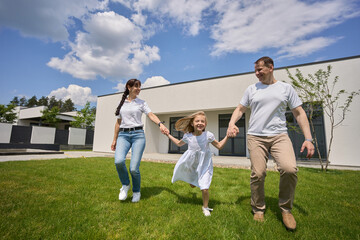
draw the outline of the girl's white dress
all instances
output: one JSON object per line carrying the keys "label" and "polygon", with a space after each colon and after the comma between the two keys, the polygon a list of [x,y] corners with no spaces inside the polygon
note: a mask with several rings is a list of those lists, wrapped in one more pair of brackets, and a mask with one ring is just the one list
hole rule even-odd
{"label": "girl's white dress", "polygon": [[202,190],[205,189],[209,189],[211,183],[213,172],[212,154],[210,150],[209,144],[215,140],[213,133],[206,131],[199,136],[196,136],[191,133],[187,133],[183,136],[182,140],[188,144],[188,149],[181,157],[178,161],[174,169],[172,180],[172,184],[173,183],[180,180],[191,184],[198,187]]}

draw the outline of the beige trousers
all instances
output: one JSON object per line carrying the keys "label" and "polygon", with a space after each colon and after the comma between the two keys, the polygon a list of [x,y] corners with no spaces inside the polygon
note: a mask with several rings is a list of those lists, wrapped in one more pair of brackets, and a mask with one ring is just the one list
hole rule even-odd
{"label": "beige trousers", "polygon": [[247,135],[248,149],[250,154],[251,168],[250,186],[251,188],[251,205],[254,212],[265,211],[265,196],[264,185],[266,174],[267,161],[270,153],[276,163],[277,169],[280,173],[279,194],[279,206],[282,211],[290,211],[293,205],[295,190],[297,182],[297,171],[295,155],[291,141],[287,134],[280,134],[275,136],[261,136]]}

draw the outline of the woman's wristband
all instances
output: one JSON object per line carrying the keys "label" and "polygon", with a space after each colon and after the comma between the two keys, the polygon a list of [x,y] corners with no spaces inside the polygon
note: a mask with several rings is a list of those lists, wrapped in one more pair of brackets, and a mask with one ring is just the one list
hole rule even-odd
{"label": "woman's wristband", "polygon": [[305,139],[305,141],[313,142],[313,139]]}
{"label": "woman's wristband", "polygon": [[164,124],[164,121],[161,121],[157,124],[160,128],[160,124]]}

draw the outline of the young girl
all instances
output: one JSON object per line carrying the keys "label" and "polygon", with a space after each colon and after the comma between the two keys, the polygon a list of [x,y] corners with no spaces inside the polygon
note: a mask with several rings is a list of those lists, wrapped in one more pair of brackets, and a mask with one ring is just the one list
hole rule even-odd
{"label": "young girl", "polygon": [[176,139],[172,135],[168,134],[170,140],[180,147],[188,143],[188,149],[181,157],[175,166],[172,181],[173,183],[179,180],[189,183],[191,187],[199,187],[202,192],[203,203],[202,210],[205,216],[210,216],[210,213],[213,209],[208,208],[209,196],[208,190],[211,183],[213,172],[212,154],[210,150],[209,142],[219,150],[223,148],[227,140],[227,136],[219,142],[215,138],[212,132],[206,131],[205,130],[207,123],[205,112],[200,111],[178,120],[175,125],[176,131],[183,131],[185,134],[181,140]]}

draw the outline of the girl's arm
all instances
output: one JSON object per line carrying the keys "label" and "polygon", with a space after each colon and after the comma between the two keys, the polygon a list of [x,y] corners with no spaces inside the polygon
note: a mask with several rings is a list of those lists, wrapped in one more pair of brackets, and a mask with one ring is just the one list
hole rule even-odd
{"label": "girl's arm", "polygon": [[228,136],[224,136],[226,137],[224,138],[219,142],[216,140],[215,140],[212,142],[211,143],[213,146],[220,150],[223,148],[226,143],[228,139]]}
{"label": "girl's arm", "polygon": [[179,140],[174,137],[170,134],[167,135],[168,137],[173,143],[179,147],[183,146],[184,144],[185,146],[185,142],[181,140]]}
{"label": "girl's arm", "polygon": [[114,134],[113,141],[111,146],[111,150],[114,151],[115,151],[116,147],[117,140],[119,132],[121,121],[121,119],[117,119],[117,120],[115,124]]}
{"label": "girl's arm", "polygon": [[161,132],[162,133],[166,135],[169,134],[169,131],[165,126],[154,113],[150,112],[148,115],[148,116],[150,119],[151,120],[156,124],[160,126],[159,127]]}

